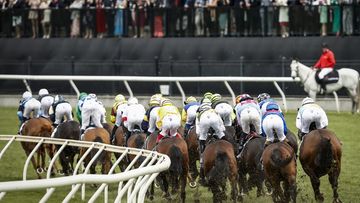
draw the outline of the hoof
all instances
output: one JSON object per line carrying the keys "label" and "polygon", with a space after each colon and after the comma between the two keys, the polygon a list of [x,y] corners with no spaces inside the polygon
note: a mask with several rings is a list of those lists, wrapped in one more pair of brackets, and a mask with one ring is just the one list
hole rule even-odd
{"label": "hoof", "polygon": [[324,200],[323,194],[321,193],[317,196],[316,197],[316,201],[319,202],[323,202]]}
{"label": "hoof", "polygon": [[342,202],[339,198],[335,198],[333,201],[333,203],[342,203]]}
{"label": "hoof", "polygon": [[154,198],[154,195],[150,195],[149,198],[152,202]]}
{"label": "hoof", "polygon": [[156,181],[154,184],[155,188],[160,188],[160,186]]}
{"label": "hoof", "polygon": [[44,171],[44,169],[40,167],[39,168],[38,167],[36,171],[38,174],[42,174]]}
{"label": "hoof", "polygon": [[197,182],[195,181],[191,182],[189,182],[190,189],[191,188],[196,188],[197,186]]}
{"label": "hoof", "polygon": [[63,170],[59,170],[56,172],[60,175],[64,175],[64,174]]}
{"label": "hoof", "polygon": [[273,190],[267,190],[265,193],[266,195],[271,196],[273,194]]}

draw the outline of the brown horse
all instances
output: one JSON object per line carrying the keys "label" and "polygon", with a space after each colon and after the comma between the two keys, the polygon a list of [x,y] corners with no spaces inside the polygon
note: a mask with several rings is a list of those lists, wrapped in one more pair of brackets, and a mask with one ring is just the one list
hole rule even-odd
{"label": "brown horse", "polygon": [[185,190],[189,168],[189,163],[188,150],[187,145],[184,139],[175,137],[171,137],[173,138],[168,138],[162,139],[156,147],[157,151],[160,153],[165,154],[169,156],[171,161],[171,164],[168,170],[160,173],[157,179],[160,184],[162,190],[164,191],[165,195],[164,197],[168,199],[172,199],[169,190],[169,185],[171,185],[173,194],[177,192],[180,186],[180,197],[182,202],[184,203],[186,197]]}
{"label": "brown horse", "polygon": [[[61,123],[56,129],[56,130],[54,134],[54,138],[65,139],[76,140],[80,140],[80,125],[78,122],[74,121],[68,121]],[[74,146],[68,146],[64,148],[64,149],[60,154],[60,163],[62,166],[62,170],[65,175],[69,175],[69,174],[73,173],[74,167],[73,167],[75,155],[79,153],[79,151],[78,147]],[[62,146],[60,145],[56,145],[56,149],[58,150]]]}
{"label": "brown horse", "polygon": [[[296,163],[295,154],[293,148],[288,144],[284,142],[278,142],[268,146],[265,148],[262,156],[263,160],[264,171],[265,177],[267,184],[270,184],[273,189],[272,198],[274,202],[288,202],[291,200],[296,203],[297,188],[296,190]],[[281,186],[281,182],[283,182],[283,189]]]}
{"label": "brown horse", "polygon": [[297,156],[298,148],[298,142],[296,137],[295,134],[288,129],[286,136],[289,142],[288,143],[294,150],[296,156]]}
{"label": "brown horse", "polygon": [[[20,132],[21,135],[31,136],[46,137],[50,137],[52,133],[53,128],[51,123],[48,119],[42,118],[32,118],[24,123]],[[54,154],[54,145],[50,144],[42,144],[36,153],[37,155],[37,160],[35,160],[34,155],[31,159],[32,164],[37,174],[39,179],[41,179],[41,178],[40,174],[46,169],[45,166],[45,150],[51,159],[52,159]],[[22,147],[24,150],[28,157],[37,144],[36,143],[26,142],[21,142]],[[54,168],[53,169],[52,175],[55,175]]]}
{"label": "brown horse", "polygon": [[[140,149],[144,147],[145,140],[146,138],[146,134],[138,131],[134,132],[133,131],[129,138],[127,142],[127,146],[131,148],[136,148]],[[135,155],[130,155],[128,157],[130,163],[135,157]],[[140,159],[140,161],[138,161],[136,165],[139,166],[141,163],[143,159]]]}
{"label": "brown horse", "polygon": [[226,199],[226,179],[228,178],[230,182],[231,186],[231,197],[234,203],[237,199],[237,190],[238,170],[233,148],[232,144],[227,141],[223,140],[217,140],[207,145],[203,153],[204,163],[204,173],[206,177],[208,185],[213,193],[213,203],[221,202]]}
{"label": "brown horse", "polygon": [[[84,141],[97,142],[106,144],[110,144],[110,137],[109,133],[106,129],[102,128],[95,128],[91,129],[86,130],[82,139]],[[95,161],[90,168],[90,172],[91,174],[95,174],[96,172],[95,168],[97,164],[98,161],[100,161],[102,165],[102,174],[106,174],[109,172],[111,164],[111,156],[109,152],[104,152],[101,153],[101,154]],[[97,152],[99,150],[95,149],[97,150],[92,150],[92,152],[84,159],[85,165],[84,163],[85,167],[86,167]],[[80,151],[80,158],[84,154],[87,149],[88,148],[81,148]]]}
{"label": "brown horse", "polygon": [[239,191],[246,194],[254,187],[257,187],[257,195],[258,197],[262,195],[263,191],[264,173],[262,169],[260,160],[264,149],[265,138],[263,137],[255,136],[249,139],[245,144],[238,160],[239,176]]}
{"label": "brown horse", "polygon": [[300,161],[305,172],[309,175],[314,192],[316,201],[324,202],[324,198],[319,188],[320,184],[320,177],[328,174],[330,183],[332,187],[333,191],[333,202],[341,202],[337,191],[338,185],[338,178],[340,174],[341,166],[341,158],[342,154],[341,143],[334,133],[332,131],[324,129],[317,130],[313,130],[308,134],[304,136],[302,143],[300,147]]}
{"label": "brown horse", "polygon": [[109,134],[113,133],[112,132],[113,126],[114,128],[113,124],[109,123],[102,123],[104,129],[108,131]]}
{"label": "brown horse", "polygon": [[197,160],[200,160],[199,146],[198,137],[196,133],[196,128],[194,125],[189,131],[187,137],[185,137],[186,142],[188,147],[189,159],[189,170],[191,178],[190,187],[196,187],[196,183],[195,181],[199,174],[199,172],[197,168],[197,163],[196,165]]}

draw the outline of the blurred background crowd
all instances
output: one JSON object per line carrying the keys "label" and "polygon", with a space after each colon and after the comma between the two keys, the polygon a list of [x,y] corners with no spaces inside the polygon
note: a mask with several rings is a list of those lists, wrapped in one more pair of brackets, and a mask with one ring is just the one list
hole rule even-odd
{"label": "blurred background crowd", "polygon": [[8,38],[20,38],[24,37],[41,38],[66,37],[77,38],[130,37],[208,37],[279,36],[285,38],[291,36],[343,36],[360,35],[360,0],[319,0],[315,1],[299,0],[160,0],[0,0],[0,36]]}

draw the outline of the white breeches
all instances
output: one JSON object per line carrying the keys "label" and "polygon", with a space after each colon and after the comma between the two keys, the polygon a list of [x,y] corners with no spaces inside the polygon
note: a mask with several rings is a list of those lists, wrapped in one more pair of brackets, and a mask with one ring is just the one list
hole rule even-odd
{"label": "white breeches", "polygon": [[187,115],[186,124],[194,124],[194,122],[196,118],[196,114],[199,107],[200,106],[194,105],[192,106],[190,106],[187,110]]}
{"label": "white breeches", "polygon": [[40,117],[39,116],[41,105],[41,104],[38,100],[34,99],[30,99],[30,100],[26,102],[24,106],[24,110],[23,117],[25,117],[29,119],[30,117],[31,112],[33,112],[33,116],[31,117],[36,118]]}
{"label": "white breeches", "polygon": [[238,121],[244,133],[249,134],[250,132],[250,125],[252,124],[255,128],[256,133],[260,135],[262,133],[261,128],[261,116],[258,111],[257,109],[249,107],[241,111],[240,117],[240,121]]}
{"label": "white breeches", "polygon": [[206,140],[207,138],[209,129],[212,128],[214,129],[215,133],[220,140],[224,135],[225,137],[224,130],[225,132],[225,127],[221,118],[217,113],[213,112],[204,112],[201,116],[199,120],[197,120],[196,128],[196,132],[199,136],[199,140]]}
{"label": "white breeches", "polygon": [[60,124],[62,119],[63,119],[65,115],[66,119],[67,120],[73,120],[72,113],[72,108],[70,104],[68,103],[62,103],[57,105],[55,113],[55,120],[54,124]]}
{"label": "white breeches", "polygon": [[178,129],[181,125],[181,119],[179,115],[171,114],[164,116],[164,118],[162,120],[162,126],[160,134],[164,136],[168,135],[171,136],[175,136],[177,135],[177,131]]}
{"label": "white breeches", "polygon": [[124,125],[130,132],[134,130],[135,129],[135,125],[138,125],[141,129],[141,124],[144,118],[144,111],[141,109],[137,109],[133,108],[135,109],[131,109],[131,111],[128,111],[127,118],[127,119],[128,120],[124,121]]}
{"label": "white breeches", "polygon": [[81,129],[85,129],[86,127],[90,125],[90,120],[96,127],[103,128],[102,124],[101,123],[102,110],[101,109],[102,107],[95,101],[85,101],[82,108],[82,124]]}
{"label": "white breeches", "polygon": [[153,133],[156,129],[156,124],[158,111],[160,107],[155,107],[151,110],[150,114],[149,123],[148,132]]}
{"label": "white breeches", "polygon": [[322,68],[318,76],[319,76],[319,79],[323,79],[325,75],[331,72],[332,72],[333,68]]}
{"label": "white breeches", "polygon": [[309,133],[309,128],[312,122],[315,122],[316,126],[317,129],[321,129],[327,126],[328,124],[328,119],[324,111],[320,109],[310,108],[304,110],[301,115],[301,124],[300,128],[301,132],[305,133]]}
{"label": "white breeches", "polygon": [[44,97],[43,97],[41,101],[40,116],[42,116],[48,118],[49,116],[49,110],[54,101],[54,98],[51,96],[46,96]]}
{"label": "white breeches", "polygon": [[217,105],[216,104],[215,110],[220,116],[223,121],[223,122],[225,126],[230,126],[232,125],[232,121],[231,116],[233,109],[230,104],[225,103],[221,103]]}
{"label": "white breeches", "polygon": [[279,140],[279,141],[283,141],[286,138],[284,134],[284,126],[283,121],[280,116],[274,115],[269,115],[265,117],[263,121],[263,128],[264,132],[266,135],[266,140],[272,142],[273,142],[275,137],[274,132],[275,132]]}

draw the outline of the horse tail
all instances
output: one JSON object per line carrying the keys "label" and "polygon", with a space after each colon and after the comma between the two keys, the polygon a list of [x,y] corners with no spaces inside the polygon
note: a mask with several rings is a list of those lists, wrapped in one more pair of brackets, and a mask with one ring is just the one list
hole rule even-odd
{"label": "horse tail", "polygon": [[214,186],[219,185],[223,185],[223,181],[224,183],[230,172],[229,164],[229,160],[227,155],[226,152],[221,152],[216,155],[215,162],[213,167],[210,171],[208,177],[209,181],[209,185],[213,185]]}
{"label": "horse tail", "polygon": [[171,161],[171,164],[169,168],[169,172],[172,174],[176,174],[178,175],[182,174],[183,170],[182,166],[183,158],[182,153],[178,147],[174,145],[170,148],[169,152],[169,156]]}
{"label": "horse tail", "polygon": [[322,168],[327,169],[331,168],[331,167],[333,160],[332,145],[330,139],[322,136],[319,144],[318,147],[319,150],[315,158],[315,165]]}
{"label": "horse tail", "polygon": [[270,159],[271,161],[274,166],[281,167],[285,166],[293,159],[294,153],[289,153],[292,154],[284,159],[282,157],[282,153],[280,149],[279,148],[275,148],[272,152]]}

